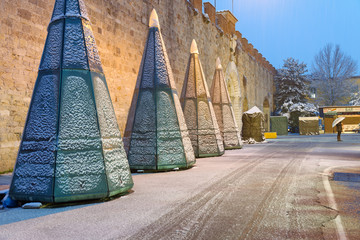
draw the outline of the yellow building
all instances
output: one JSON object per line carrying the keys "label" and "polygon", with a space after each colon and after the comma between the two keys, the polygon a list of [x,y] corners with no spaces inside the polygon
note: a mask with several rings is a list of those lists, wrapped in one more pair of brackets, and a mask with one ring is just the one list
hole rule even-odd
{"label": "yellow building", "polygon": [[332,123],[334,119],[341,116],[346,118],[343,121],[343,132],[354,132],[354,130],[359,129],[360,119],[360,106],[323,106],[325,107],[320,107],[320,115],[323,115],[324,119],[325,134],[326,133],[335,133],[336,129],[332,127]]}

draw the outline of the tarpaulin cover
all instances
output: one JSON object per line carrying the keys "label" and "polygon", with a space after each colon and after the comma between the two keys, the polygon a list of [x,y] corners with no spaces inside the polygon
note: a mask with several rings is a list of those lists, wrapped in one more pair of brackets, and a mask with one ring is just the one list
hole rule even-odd
{"label": "tarpaulin cover", "polygon": [[278,136],[279,135],[288,135],[288,120],[286,116],[271,116],[270,119],[271,128],[271,132],[276,132]]}
{"label": "tarpaulin cover", "polygon": [[245,141],[251,141],[252,139],[256,141],[256,142],[260,142],[265,141],[264,134],[264,126],[265,118],[263,113],[255,106],[253,108],[248,111],[243,113],[242,119],[243,123],[242,132],[242,139]]}
{"label": "tarpaulin cover", "polygon": [[317,117],[299,117],[299,129],[300,135],[319,135],[319,118]]}
{"label": "tarpaulin cover", "polygon": [[56,0],[52,18],[48,28],[48,33],[29,109],[10,189],[10,195],[13,199],[23,201],[64,202],[103,198],[125,192],[134,186],[109,92],[89,20],[83,0]]}

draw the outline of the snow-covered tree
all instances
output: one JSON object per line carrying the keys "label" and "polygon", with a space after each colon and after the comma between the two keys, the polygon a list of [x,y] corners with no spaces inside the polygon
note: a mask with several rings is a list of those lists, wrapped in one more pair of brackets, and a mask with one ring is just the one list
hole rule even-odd
{"label": "snow-covered tree", "polygon": [[356,92],[351,95],[351,99],[349,103],[349,105],[354,106],[360,106],[360,91],[358,92]]}
{"label": "snow-covered tree", "polygon": [[308,82],[305,74],[308,70],[307,69],[307,65],[303,63],[299,63],[299,61],[292,58],[285,59],[282,69],[278,69],[278,73],[275,79],[276,88],[275,99],[276,103],[277,111],[283,114],[289,113],[292,105],[302,103],[306,103],[306,97],[308,94]]}
{"label": "snow-covered tree", "polygon": [[315,56],[312,68],[312,78],[313,82],[312,84],[317,90],[317,97],[316,102],[320,105],[330,106],[347,104],[352,93],[354,93],[357,88],[354,82],[349,79],[357,72],[357,64],[351,57],[344,54],[338,44],[334,47],[332,44],[328,44]]}

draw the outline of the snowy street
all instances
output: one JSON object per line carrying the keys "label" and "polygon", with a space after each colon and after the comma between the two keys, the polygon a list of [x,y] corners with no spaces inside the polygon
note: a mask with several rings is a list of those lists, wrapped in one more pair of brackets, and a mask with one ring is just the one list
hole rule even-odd
{"label": "snowy street", "polygon": [[[106,202],[55,208],[45,208],[36,210],[16,209],[0,210],[0,239],[325,239],[336,239],[336,235],[344,236],[348,239],[356,239],[360,234],[360,182],[334,181],[326,175],[335,172],[348,172],[359,173],[360,165],[360,134],[344,134],[342,142],[337,142],[335,133],[316,136],[307,136],[291,135],[274,139],[269,139],[267,143],[252,145],[245,145],[243,149],[226,151],[224,155],[219,157],[197,159],[196,166],[188,170],[157,173],[133,174],[134,184],[133,192],[125,196]],[[332,192],[337,209],[329,201]]]}

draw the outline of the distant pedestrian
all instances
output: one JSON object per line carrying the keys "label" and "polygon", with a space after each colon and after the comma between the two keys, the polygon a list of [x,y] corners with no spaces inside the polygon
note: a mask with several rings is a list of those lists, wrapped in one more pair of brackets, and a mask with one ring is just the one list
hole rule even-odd
{"label": "distant pedestrian", "polygon": [[337,137],[337,141],[343,141],[341,140],[342,126],[342,122],[339,122],[336,126],[337,131],[338,133]]}

